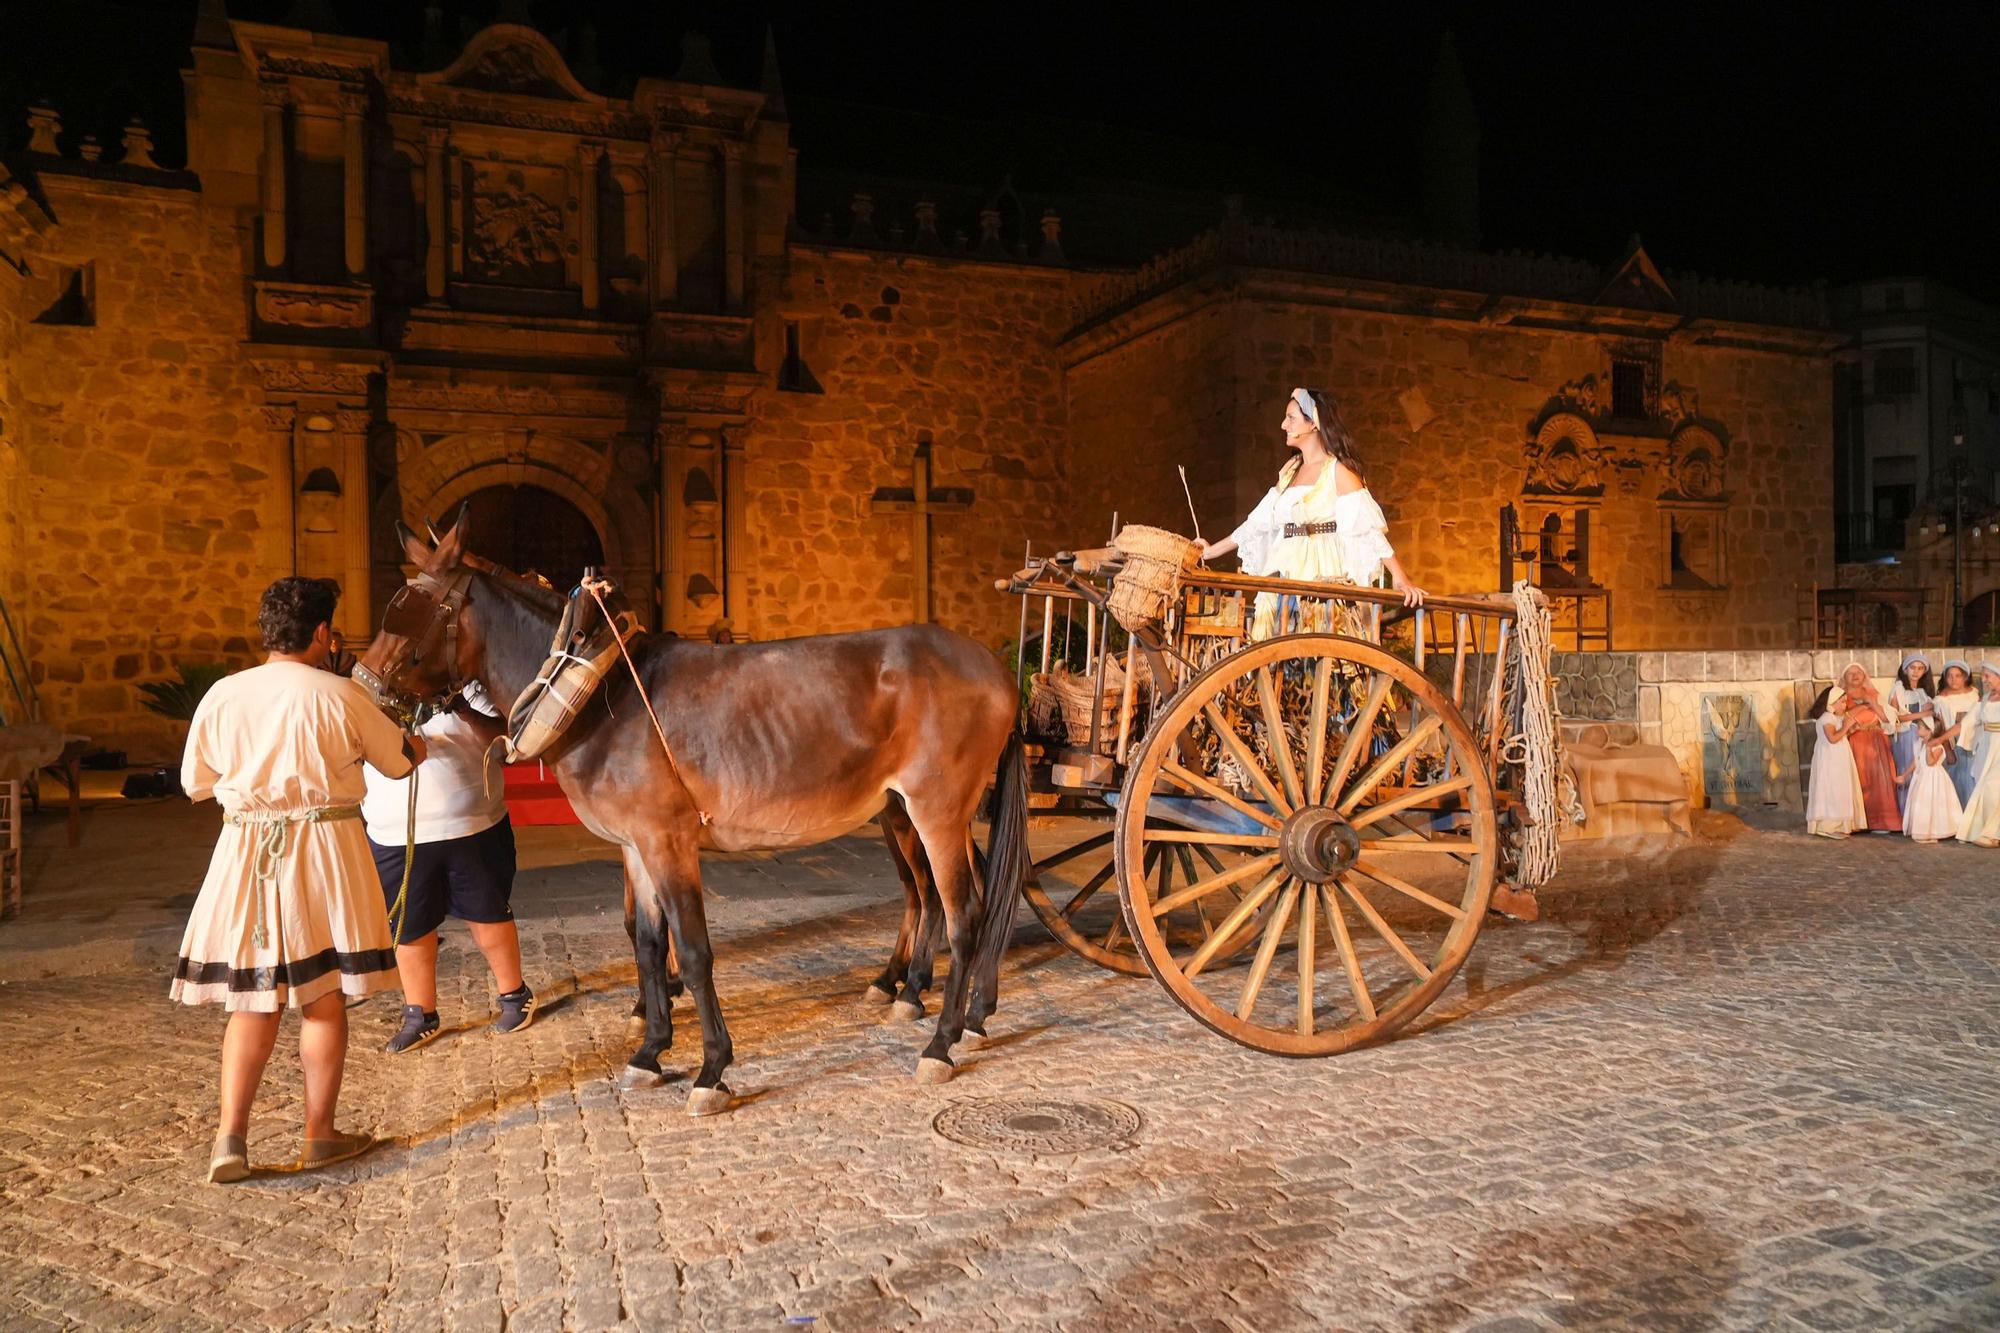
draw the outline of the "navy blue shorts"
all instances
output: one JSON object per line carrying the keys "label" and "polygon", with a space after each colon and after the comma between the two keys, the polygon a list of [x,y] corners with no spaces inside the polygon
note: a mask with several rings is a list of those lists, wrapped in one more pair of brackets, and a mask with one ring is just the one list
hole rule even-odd
{"label": "navy blue shorts", "polygon": [[[478,834],[416,845],[400,941],[408,944],[438,930],[447,915],[467,922],[492,923],[513,920],[509,901],[516,869],[516,849],[510,821],[506,818]],[[388,908],[393,912],[403,873],[405,850],[403,845],[385,846],[369,840]]]}

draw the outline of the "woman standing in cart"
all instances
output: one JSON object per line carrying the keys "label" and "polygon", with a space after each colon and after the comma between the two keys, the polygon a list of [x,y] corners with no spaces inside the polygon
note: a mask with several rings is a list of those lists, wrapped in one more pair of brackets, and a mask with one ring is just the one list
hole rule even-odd
{"label": "woman standing in cart", "polygon": [[[1277,483],[1229,538],[1201,545],[1204,561],[1237,552],[1245,574],[1376,586],[1385,570],[1409,607],[1422,604],[1426,593],[1408,578],[1386,536],[1386,518],[1368,488],[1354,445],[1332,394],[1297,387],[1287,401],[1282,426],[1287,447],[1297,453],[1283,465]],[[1340,605],[1339,624],[1328,624],[1329,603],[1266,592],[1257,596],[1250,638],[1263,639],[1282,632],[1326,630],[1360,634],[1361,626],[1352,606]]]}

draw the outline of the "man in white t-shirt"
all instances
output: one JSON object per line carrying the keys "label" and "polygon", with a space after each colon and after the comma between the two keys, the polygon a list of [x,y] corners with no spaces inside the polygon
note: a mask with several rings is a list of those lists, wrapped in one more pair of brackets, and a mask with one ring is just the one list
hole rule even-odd
{"label": "man in white t-shirt", "polygon": [[[499,986],[497,1032],[518,1032],[532,1021],[536,999],[521,975],[518,935],[509,903],[516,865],[515,846],[505,804],[499,741],[505,727],[476,681],[450,707],[418,728],[430,756],[418,781],[414,853],[396,953],[405,1001],[401,1026],[384,1048],[396,1054],[420,1047],[439,1036],[436,976],[439,929],[447,915],[464,920]],[[408,779],[388,779],[369,769],[362,815],[385,897],[392,913],[403,881],[409,800]]]}

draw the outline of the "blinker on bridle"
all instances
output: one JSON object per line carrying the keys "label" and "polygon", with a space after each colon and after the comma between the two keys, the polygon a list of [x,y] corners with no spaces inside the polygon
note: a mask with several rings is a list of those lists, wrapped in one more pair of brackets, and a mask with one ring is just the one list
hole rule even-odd
{"label": "blinker on bridle", "polygon": [[[382,632],[401,640],[379,674],[359,664],[352,675],[378,703],[411,730],[444,708],[445,703],[465,685],[458,672],[459,617],[473,571],[461,568],[446,581],[422,572],[394,595],[384,613]],[[425,698],[392,684],[437,650],[444,653],[446,685],[435,694]]]}

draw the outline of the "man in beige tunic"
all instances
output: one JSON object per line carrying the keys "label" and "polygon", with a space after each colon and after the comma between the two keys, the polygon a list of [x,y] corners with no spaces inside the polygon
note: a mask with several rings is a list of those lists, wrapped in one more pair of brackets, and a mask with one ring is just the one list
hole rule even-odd
{"label": "man in beige tunic", "polygon": [[229,1015],[222,1048],[219,1127],[208,1178],[215,1183],[248,1176],[247,1119],[286,1007],[300,1010],[305,1096],[305,1168],[355,1157],[374,1143],[368,1136],[341,1132],[333,1124],[347,1046],[346,998],[397,986],[393,940],[360,815],[364,762],[392,777],[406,775],[423,756],[423,741],[405,737],[356,684],[326,670],[333,648],[332,617],[338,592],[328,580],[281,578],[264,593],[258,619],[269,654],[265,664],[227,677],[208,690],[192,720],[182,768],[183,789],[195,801],[214,796],[223,807],[225,824],[187,927],[170,993],[184,1004],[223,1003]]}

